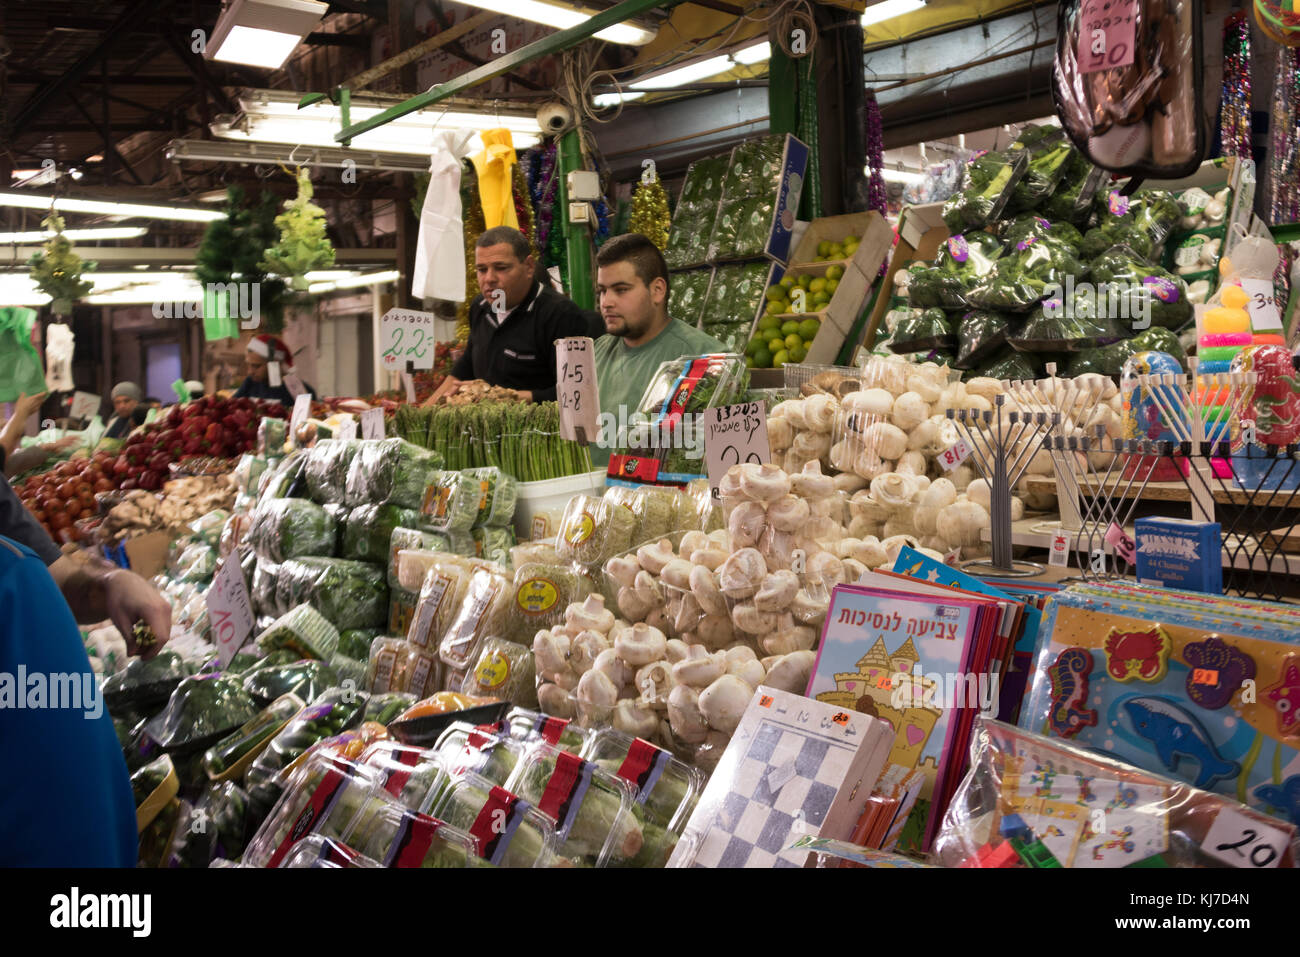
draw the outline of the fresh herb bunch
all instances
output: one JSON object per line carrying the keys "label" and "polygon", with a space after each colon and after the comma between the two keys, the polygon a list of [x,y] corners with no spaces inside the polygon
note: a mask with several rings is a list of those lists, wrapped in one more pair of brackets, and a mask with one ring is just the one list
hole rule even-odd
{"label": "fresh herb bunch", "polygon": [[335,251],[326,234],[326,218],[324,210],[311,202],[313,191],[308,170],[303,168],[297,174],[298,196],[285,204],[284,212],[275,218],[274,222],[279,231],[279,242],[267,251],[259,267],[270,273],[289,278],[293,290],[304,291],[308,290],[307,271],[330,268],[335,262]]}
{"label": "fresh herb bunch", "polygon": [[52,210],[42,222],[42,226],[56,234],[45,242],[42,252],[35,253],[28,262],[32,277],[41,291],[52,298],[51,308],[56,315],[64,315],[70,312],[73,303],[90,292],[93,287],[92,283],[81,278],[83,271],[95,270],[97,263],[84,261],[72,251],[72,244],[63,234],[65,226],[64,219]]}

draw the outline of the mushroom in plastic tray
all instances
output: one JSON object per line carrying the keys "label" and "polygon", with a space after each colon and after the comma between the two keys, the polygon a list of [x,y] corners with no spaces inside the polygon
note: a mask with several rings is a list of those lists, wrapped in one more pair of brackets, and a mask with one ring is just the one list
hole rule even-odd
{"label": "mushroom in plastic tray", "polygon": [[490,723],[501,719],[511,705],[508,701],[481,698],[443,690],[416,703],[388,725],[390,733],[400,742],[428,747],[434,743],[448,726],[459,721],[475,724]]}

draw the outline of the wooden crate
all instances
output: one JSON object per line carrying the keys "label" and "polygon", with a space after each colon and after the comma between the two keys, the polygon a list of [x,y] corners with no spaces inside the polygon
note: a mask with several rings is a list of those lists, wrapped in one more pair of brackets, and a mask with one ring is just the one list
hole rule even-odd
{"label": "wooden crate", "polygon": [[[804,272],[814,268],[832,265],[843,265],[847,270],[850,265],[856,265],[861,272],[867,272],[871,255],[868,237],[874,218],[883,221],[879,213],[873,211],[818,218],[810,222],[792,255],[789,269]],[[858,237],[861,241],[853,257],[844,260],[815,262],[818,244],[823,241],[839,241],[850,235]]]}

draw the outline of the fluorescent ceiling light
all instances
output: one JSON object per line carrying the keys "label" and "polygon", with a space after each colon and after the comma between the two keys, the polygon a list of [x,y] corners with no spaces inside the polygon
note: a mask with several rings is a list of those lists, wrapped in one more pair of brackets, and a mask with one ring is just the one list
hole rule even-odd
{"label": "fluorescent ceiling light", "polygon": [[355,288],[399,281],[400,275],[399,270],[388,270],[380,272],[353,275],[349,278],[310,284],[309,293],[318,294],[342,289]]}
{"label": "fluorescent ceiling light", "polygon": [[[580,9],[570,5],[561,5],[535,0],[460,0],[466,4],[482,9],[543,24],[558,29],[566,29],[585,22],[594,15],[591,11]],[[645,45],[655,38],[656,32],[630,22],[623,22],[606,28],[594,34],[596,38],[619,44],[630,45]]]}
{"label": "fluorescent ceiling light", "polygon": [[[121,305],[202,302],[204,290],[191,271],[143,270],[128,272],[87,272],[82,276],[94,286],[80,302],[93,305]],[[312,284],[310,290],[315,293],[395,281],[399,278],[396,270],[366,273],[359,273],[353,270],[330,270],[307,273],[308,278],[324,280]],[[40,306],[49,303],[50,297],[41,292],[28,271],[0,273],[0,300],[11,305]]]}
{"label": "fluorescent ceiling light", "polygon": [[644,97],[646,93],[625,90],[620,93],[612,93],[598,94],[593,97],[593,105],[597,107],[612,107]]}
{"label": "fluorescent ceiling light", "polygon": [[55,166],[51,165],[38,169],[16,169],[12,171],[12,179],[22,186],[39,186],[53,183],[57,180],[59,175]]}
{"label": "fluorescent ceiling light", "polygon": [[924,0],[882,0],[884,1],[867,7],[861,19],[862,26],[866,27],[922,9],[926,5]]}
{"label": "fluorescent ceiling light", "polygon": [[663,73],[632,81],[626,85],[635,90],[650,90],[667,89],[691,84],[728,72],[738,65],[752,66],[770,59],[770,42],[765,41],[731,53],[718,55],[673,69]]}
{"label": "fluorescent ceiling light", "polygon": [[[136,217],[195,222],[208,222],[224,218],[223,212],[183,207],[83,199],[65,196],[53,198],[53,208],[60,211],[96,214],[125,218]],[[51,206],[51,197],[38,194],[6,190],[0,190],[0,206],[48,210]]]}
{"label": "fluorescent ceiling light", "polygon": [[[260,89],[239,97],[240,115],[218,117],[209,127],[215,137],[237,141],[278,143],[304,147],[324,147],[343,150],[334,138],[342,128],[340,108],[325,100],[298,110],[296,95]],[[354,137],[349,150],[358,154],[356,160],[358,167],[368,165],[365,156],[370,152],[416,155],[427,158],[431,151],[434,131],[465,128],[479,130],[502,127],[510,130],[515,149],[525,149],[540,142],[541,134],[534,112],[494,111],[473,112],[463,109],[442,109],[435,107],[410,114]],[[378,115],[391,106],[390,102],[355,96],[351,101],[350,118],[354,124]],[[474,153],[484,148],[477,135],[470,143]]]}
{"label": "fluorescent ceiling light", "polygon": [[[887,181],[904,184],[910,184],[919,183],[925,180],[926,174],[918,171],[897,169],[886,166],[882,169],[882,178]],[[870,177],[872,173],[871,167],[864,167],[865,174]]]}
{"label": "fluorescent ceiling light", "polygon": [[304,37],[316,27],[329,8],[329,4],[312,0],[233,0],[224,9],[204,50],[204,58],[274,70],[280,68]]}
{"label": "fluorescent ceiling light", "polygon": [[[355,150],[339,146],[300,148],[297,144],[256,142],[252,141],[178,139],[170,142],[165,151],[166,157],[174,162],[201,161],[266,165],[291,163],[314,167],[355,168],[363,170],[381,170],[407,172],[428,172],[428,152],[418,155],[413,154]],[[195,198],[201,203],[226,201],[226,191],[217,190],[201,194]]]}
{"label": "fluorescent ceiling light", "polygon": [[[74,241],[93,241],[138,238],[147,232],[146,227],[91,227],[85,228],[64,229],[63,235],[66,239]],[[0,244],[42,243],[56,234],[49,231],[36,230],[19,232],[0,232]]]}

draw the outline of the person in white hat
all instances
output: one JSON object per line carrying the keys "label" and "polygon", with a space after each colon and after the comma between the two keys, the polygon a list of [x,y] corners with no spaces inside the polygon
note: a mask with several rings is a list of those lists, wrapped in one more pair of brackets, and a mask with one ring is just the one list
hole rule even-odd
{"label": "person in white hat", "polygon": [[[292,356],[286,344],[279,337],[263,334],[255,337],[248,344],[245,358],[248,374],[235,394],[235,398],[249,398],[280,401],[284,405],[294,405],[295,397],[282,379],[293,374]],[[302,382],[302,390],[315,396],[315,392],[308,383]]]}
{"label": "person in white hat", "polygon": [[148,410],[142,403],[143,393],[137,384],[128,381],[117,384],[111,392],[115,415],[110,419],[104,436],[111,439],[125,438],[135,428],[144,423]]}

